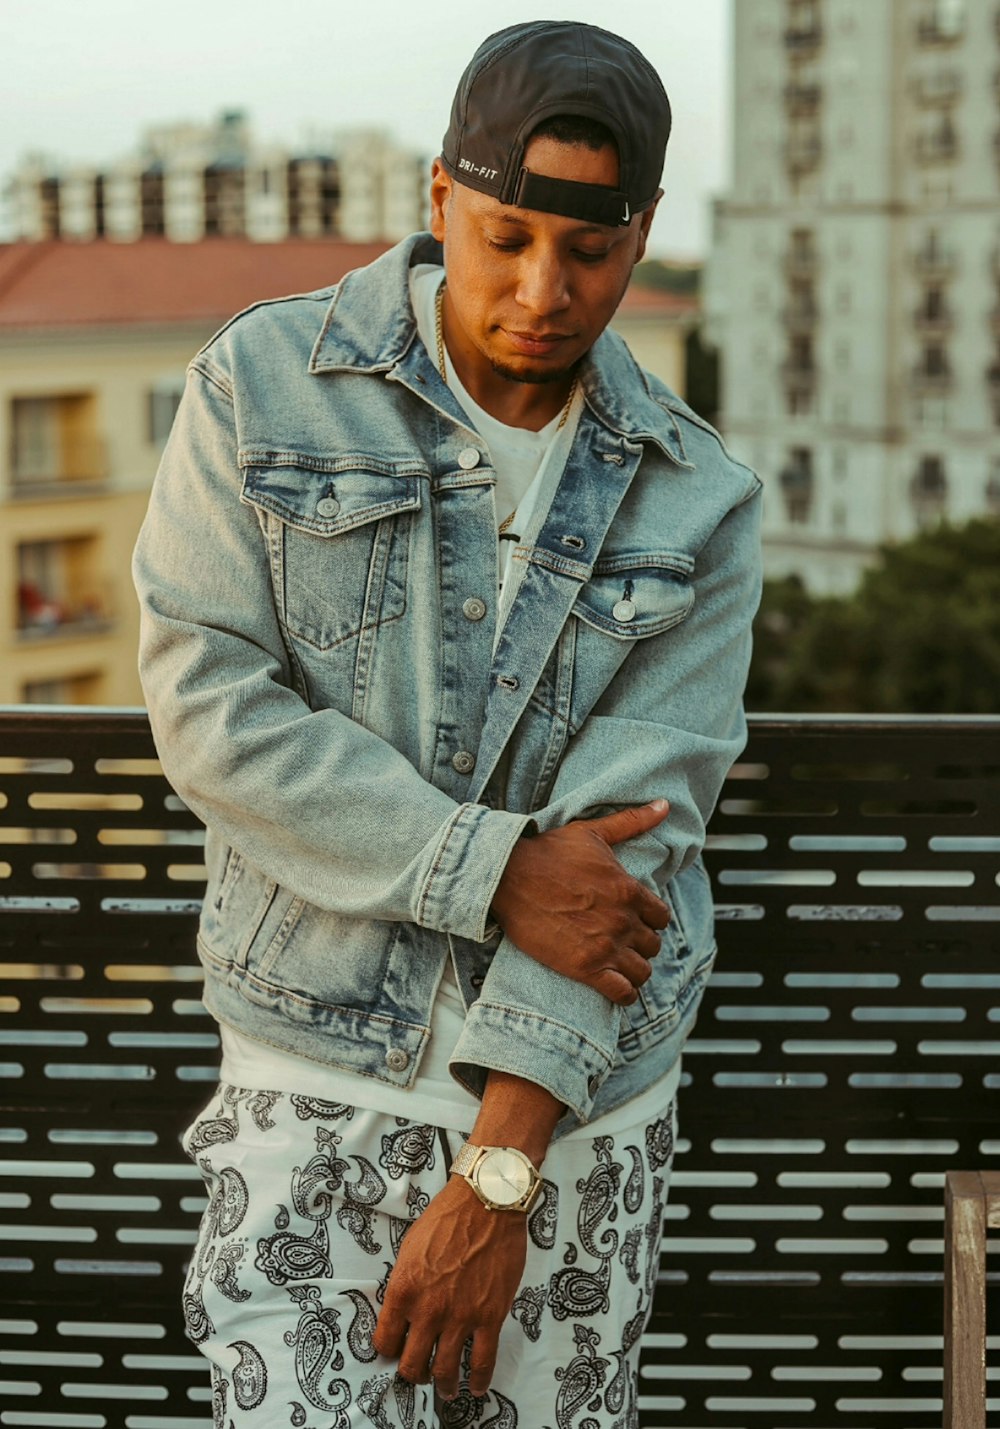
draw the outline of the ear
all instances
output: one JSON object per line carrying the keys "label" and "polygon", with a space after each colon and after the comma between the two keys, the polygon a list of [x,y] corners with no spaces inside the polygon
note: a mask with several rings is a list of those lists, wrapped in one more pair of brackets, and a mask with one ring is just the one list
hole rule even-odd
{"label": "ear", "polygon": [[430,194],[431,209],[430,220],[430,228],[433,235],[438,241],[443,242],[445,237],[447,207],[450,200],[452,188],[452,179],[444,168],[440,158],[435,158],[432,167]]}
{"label": "ear", "polygon": [[644,255],[649,233],[658,204],[663,195],[663,190],[659,189],[651,205],[638,216],[638,236],[637,251],[635,262],[641,261]]}

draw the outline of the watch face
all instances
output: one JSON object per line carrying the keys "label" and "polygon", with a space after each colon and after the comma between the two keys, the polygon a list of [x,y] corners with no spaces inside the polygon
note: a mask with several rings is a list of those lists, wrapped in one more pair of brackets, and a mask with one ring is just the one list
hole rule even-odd
{"label": "watch face", "polygon": [[489,1200],[501,1206],[512,1205],[521,1200],[530,1188],[532,1178],[529,1169],[520,1159],[504,1149],[491,1149],[481,1160],[474,1173],[477,1186]]}

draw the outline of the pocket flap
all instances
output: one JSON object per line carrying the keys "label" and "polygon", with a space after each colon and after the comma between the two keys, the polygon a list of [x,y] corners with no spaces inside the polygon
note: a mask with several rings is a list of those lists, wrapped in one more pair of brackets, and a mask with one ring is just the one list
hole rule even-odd
{"label": "pocket flap", "polygon": [[685,555],[651,555],[647,553],[626,554],[599,558],[591,577],[582,588],[572,611],[578,618],[595,629],[624,640],[654,635],[675,626],[685,619],[694,604],[694,589],[690,582],[694,562]]}
{"label": "pocket flap", "polygon": [[323,537],[333,537],[382,518],[420,508],[423,480],[420,474],[331,463],[310,465],[307,458],[273,460],[268,463],[245,461],[241,499],[274,515],[293,528]]}

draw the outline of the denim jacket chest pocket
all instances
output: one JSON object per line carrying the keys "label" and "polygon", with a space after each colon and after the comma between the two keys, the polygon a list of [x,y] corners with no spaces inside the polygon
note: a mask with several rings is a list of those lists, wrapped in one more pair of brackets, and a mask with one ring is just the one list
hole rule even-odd
{"label": "denim jacket chest pocket", "polygon": [[599,555],[590,578],[583,586],[571,611],[576,620],[573,687],[569,723],[570,733],[576,733],[638,640],[658,636],[677,627],[686,620],[694,606],[695,594],[691,579],[694,568],[693,558],[685,552],[632,551]]}
{"label": "denim jacket chest pocket", "polygon": [[267,537],[276,599],[283,625],[291,636],[318,651],[327,651],[404,614],[412,517],[421,507],[425,473],[412,463],[389,463],[364,455],[332,459],[292,453],[242,453],[243,479],[241,499],[257,509]]}

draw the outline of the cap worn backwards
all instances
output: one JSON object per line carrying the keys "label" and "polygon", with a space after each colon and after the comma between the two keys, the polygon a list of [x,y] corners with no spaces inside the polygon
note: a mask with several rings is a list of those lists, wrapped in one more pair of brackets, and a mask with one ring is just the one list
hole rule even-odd
{"label": "cap worn backwards", "polygon": [[[459,82],[442,148],[442,164],[452,178],[502,202],[611,226],[627,225],[632,215],[649,207],[657,197],[671,124],[670,104],[658,75],[638,49],[627,40],[595,26],[569,21],[538,21],[513,25],[489,37],[478,49]],[[531,172],[524,164],[525,147],[533,131],[545,120],[557,116],[590,118],[605,126],[618,144],[619,182],[616,188],[557,179]]]}

